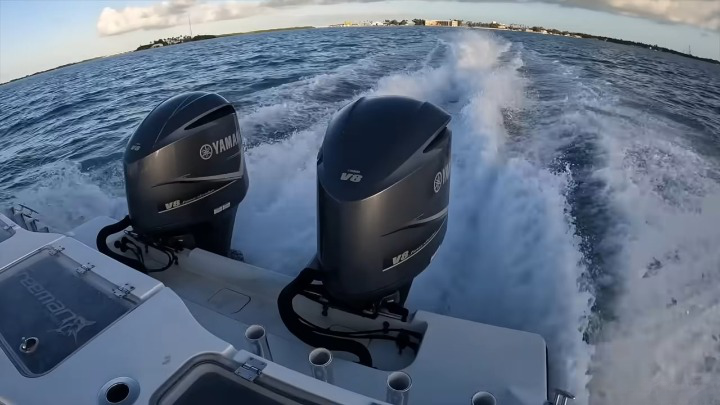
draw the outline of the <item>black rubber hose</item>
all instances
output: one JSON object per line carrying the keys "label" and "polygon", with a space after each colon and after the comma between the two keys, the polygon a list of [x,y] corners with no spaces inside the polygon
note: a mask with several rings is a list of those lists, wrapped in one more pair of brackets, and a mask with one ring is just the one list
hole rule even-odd
{"label": "black rubber hose", "polygon": [[368,349],[360,343],[352,340],[321,335],[315,332],[303,324],[299,319],[298,315],[294,310],[292,301],[300,292],[304,287],[310,284],[317,279],[318,274],[317,270],[306,268],[290,283],[282,290],[278,297],[277,303],[280,316],[287,329],[305,343],[313,347],[323,347],[332,351],[339,351],[348,352],[357,356],[360,364],[370,367],[372,367],[372,358]]}
{"label": "black rubber hose", "polygon": [[126,265],[144,273],[146,272],[145,266],[138,260],[127,257],[113,252],[107,245],[107,240],[110,235],[120,232],[127,228],[131,225],[130,216],[125,216],[120,222],[106,226],[99,231],[96,240],[98,251]]}

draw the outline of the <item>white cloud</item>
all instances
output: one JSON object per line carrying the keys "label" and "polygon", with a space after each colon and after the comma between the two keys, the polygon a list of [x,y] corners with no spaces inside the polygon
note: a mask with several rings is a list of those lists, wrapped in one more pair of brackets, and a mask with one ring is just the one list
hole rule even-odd
{"label": "white cloud", "polygon": [[139,30],[149,30],[167,28],[187,24],[189,17],[193,23],[201,23],[226,20],[232,20],[246,18],[271,10],[263,4],[256,2],[229,2],[218,4],[201,3],[196,0],[172,0],[145,7],[128,7],[118,10],[106,6],[100,14],[97,24],[98,33],[102,36],[116,35]]}
{"label": "white cloud", "polygon": [[720,0],[591,0],[552,0],[551,2],[563,5],[611,12],[652,19],[662,22],[679,23],[706,29],[720,31]]}
{"label": "white cloud", "polygon": [[[187,24],[188,14],[194,23],[241,19],[272,11],[277,8],[293,6],[364,2],[372,2],[381,0],[262,0],[258,2],[245,2],[206,3],[196,0],[172,0],[145,7],[127,7],[119,10],[108,7],[104,8],[99,17],[97,24],[98,33],[102,36],[116,35],[137,30],[148,30],[172,27]],[[685,24],[711,30],[720,31],[720,0],[534,0],[545,3],[614,13],[652,19],[660,22]],[[465,2],[484,2],[493,0],[454,0]],[[524,3],[530,0],[504,0],[508,2]]]}

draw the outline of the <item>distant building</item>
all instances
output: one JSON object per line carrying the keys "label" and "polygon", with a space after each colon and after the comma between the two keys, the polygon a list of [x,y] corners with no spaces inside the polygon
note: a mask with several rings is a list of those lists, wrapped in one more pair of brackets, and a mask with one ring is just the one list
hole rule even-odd
{"label": "distant building", "polygon": [[368,21],[363,21],[358,24],[361,26],[380,26],[384,25],[383,22],[366,20]]}
{"label": "distant building", "polygon": [[152,48],[156,48],[163,47],[163,44],[161,43],[158,43],[154,44],[150,47]]}
{"label": "distant building", "polygon": [[426,20],[425,23],[426,26],[441,26],[458,27],[459,25],[459,21],[457,20]]}

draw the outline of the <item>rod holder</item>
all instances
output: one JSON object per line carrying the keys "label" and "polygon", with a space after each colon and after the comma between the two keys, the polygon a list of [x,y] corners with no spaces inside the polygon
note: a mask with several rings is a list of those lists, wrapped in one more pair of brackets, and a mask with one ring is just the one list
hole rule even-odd
{"label": "rod holder", "polygon": [[396,405],[407,405],[409,400],[409,391],[412,385],[412,378],[406,373],[401,371],[397,371],[390,374],[387,379],[387,389],[386,402]]}
{"label": "rod holder", "polygon": [[554,405],[567,405],[569,399],[570,400],[574,400],[575,396],[571,393],[567,391],[560,389],[555,389],[554,392],[555,397],[552,403]]}
{"label": "rod holder", "polygon": [[479,391],[474,394],[471,398],[471,405],[496,405],[497,403],[496,399],[491,393],[484,391]]}
{"label": "rod holder", "polygon": [[308,359],[313,377],[319,380],[332,384],[333,382],[332,362],[333,358],[332,353],[328,350],[324,348],[316,348],[310,352]]}
{"label": "rod holder", "polygon": [[272,362],[272,357],[267,339],[267,335],[264,327],[260,325],[250,325],[245,332],[245,337],[249,344],[251,352],[256,355],[260,356]]}

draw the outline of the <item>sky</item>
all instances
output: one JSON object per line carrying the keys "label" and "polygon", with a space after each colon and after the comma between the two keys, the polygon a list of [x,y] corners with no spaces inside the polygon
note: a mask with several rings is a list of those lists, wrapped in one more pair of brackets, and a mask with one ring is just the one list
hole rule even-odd
{"label": "sky", "polygon": [[654,44],[686,52],[690,47],[694,55],[720,60],[720,0],[546,0],[538,2],[523,0],[488,1],[483,0],[427,1],[404,0],[386,1],[364,0],[165,0],[130,1],[126,0],[93,1],[89,0],[0,0],[0,83],[67,63],[130,51],[155,39],[188,34],[188,16],[192,22],[193,34],[221,34],[271,28],[310,25],[320,26],[347,21],[398,19],[458,19],[487,22],[496,21],[582,32]]}

